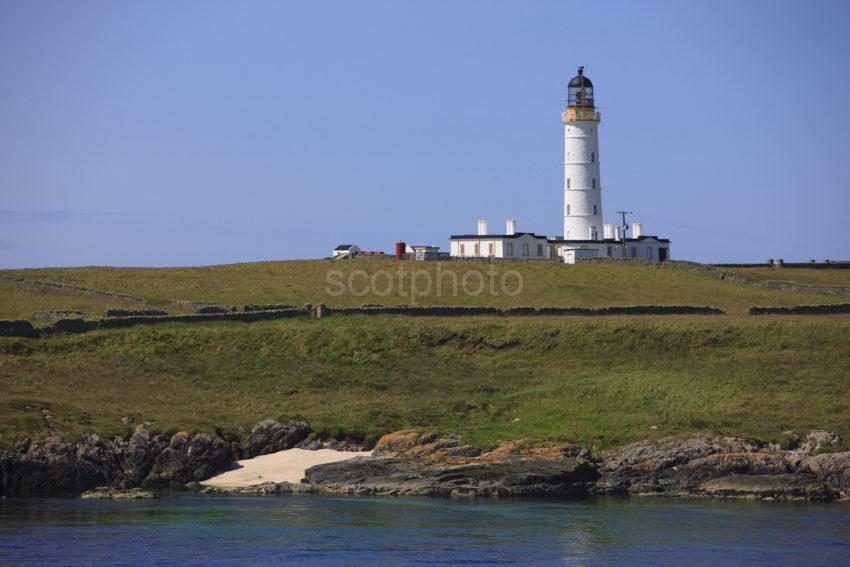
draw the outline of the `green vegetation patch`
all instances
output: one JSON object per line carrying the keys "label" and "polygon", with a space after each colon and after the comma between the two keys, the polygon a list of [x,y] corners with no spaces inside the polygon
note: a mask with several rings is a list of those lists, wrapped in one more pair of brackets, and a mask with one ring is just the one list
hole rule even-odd
{"label": "green vegetation patch", "polygon": [[844,435],[850,434],[850,345],[847,340],[850,323],[846,318],[793,318],[615,317],[603,319],[519,317],[411,318],[400,316],[350,316],[313,320],[283,320],[252,323],[166,324],[33,339],[2,338],[0,346],[0,445],[58,427],[72,437],[88,430],[110,435],[130,433],[122,417],[154,422],[155,428],[234,432],[265,418],[305,417],[322,435],[374,439],[389,431],[410,428],[460,432],[472,443],[494,445],[497,441],[524,437],[539,441],[577,441],[609,448],[647,437],[708,430],[777,440],[786,429],[828,428]]}

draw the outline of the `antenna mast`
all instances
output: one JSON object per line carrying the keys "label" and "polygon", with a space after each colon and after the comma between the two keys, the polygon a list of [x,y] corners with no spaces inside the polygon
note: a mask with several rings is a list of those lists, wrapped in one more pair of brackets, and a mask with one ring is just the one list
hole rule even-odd
{"label": "antenna mast", "polygon": [[620,226],[621,230],[621,236],[622,258],[626,260],[626,233],[629,228],[626,219],[626,215],[633,214],[633,211],[617,211],[621,216],[622,221]]}

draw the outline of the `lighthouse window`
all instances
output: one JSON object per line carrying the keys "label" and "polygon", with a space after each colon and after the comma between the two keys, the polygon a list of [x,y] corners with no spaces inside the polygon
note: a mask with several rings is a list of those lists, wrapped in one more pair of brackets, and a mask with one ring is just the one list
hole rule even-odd
{"label": "lighthouse window", "polygon": [[595,154],[593,151],[591,154],[591,162],[594,163],[595,163]]}
{"label": "lighthouse window", "polygon": [[596,215],[597,215],[597,205],[594,205],[593,208],[593,214]]}
{"label": "lighthouse window", "polygon": [[567,189],[571,189],[570,188],[571,181],[570,178],[567,178],[566,183],[566,184]]}
{"label": "lighthouse window", "polygon": [[570,215],[570,206],[568,203],[567,208],[567,215]]}
{"label": "lighthouse window", "polygon": [[596,180],[594,177],[592,180],[592,188],[595,189],[596,187]]}

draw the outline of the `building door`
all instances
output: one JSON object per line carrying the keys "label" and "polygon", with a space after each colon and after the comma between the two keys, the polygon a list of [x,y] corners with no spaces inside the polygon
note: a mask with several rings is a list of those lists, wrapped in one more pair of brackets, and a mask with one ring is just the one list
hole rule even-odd
{"label": "building door", "polygon": [[667,252],[668,252],[667,248],[660,247],[658,252],[658,256],[659,262],[663,262],[667,260]]}

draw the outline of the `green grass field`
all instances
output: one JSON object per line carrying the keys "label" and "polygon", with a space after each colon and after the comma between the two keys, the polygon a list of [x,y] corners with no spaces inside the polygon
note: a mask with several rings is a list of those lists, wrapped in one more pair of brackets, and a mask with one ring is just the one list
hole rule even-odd
{"label": "green grass field", "polygon": [[[500,263],[493,266],[496,284],[507,271],[514,271],[522,276],[522,292],[514,296],[501,293],[498,285],[494,288],[499,295],[489,294],[489,265],[476,263],[397,262],[391,259],[371,258],[338,262],[320,260],[252,263],[190,268],[121,268],[91,267],[56,269],[0,270],[0,274],[64,283],[144,297],[154,306],[176,312],[175,300],[211,301],[228,304],[265,303],[359,305],[364,303],[403,304],[414,302],[409,295],[414,269],[419,291],[423,291],[430,276],[431,292],[414,299],[416,303],[424,305],[567,306],[599,306],[646,304],[710,305],[732,314],[743,314],[751,305],[784,305],[846,301],[846,297],[825,294],[795,293],[730,283],[708,276],[662,266],[634,264],[604,264]],[[0,283],[0,318],[29,318],[32,312],[65,304],[98,315],[107,304],[122,304],[126,302],[46,293],[12,294],[8,285]],[[348,293],[338,296],[330,294],[336,288],[328,283],[328,273],[338,272],[337,281],[349,281],[353,274],[353,292],[358,293],[365,288],[369,278],[376,277],[376,291],[362,295]],[[467,272],[480,273],[485,282],[485,292],[474,296],[463,293],[462,279]],[[506,279],[506,291],[516,291],[516,276]],[[467,289],[475,290],[480,280],[470,276]],[[458,295],[454,294],[453,280],[446,272],[453,272],[458,281]],[[399,286],[397,272],[400,265],[407,271]],[[805,270],[774,271],[783,276]],[[812,272],[850,272],[846,270],[808,270]],[[438,291],[438,269],[444,274]]]}
{"label": "green grass field", "polygon": [[[353,316],[244,323],[165,324],[32,339],[0,338],[0,447],[56,427],[72,438],[84,432],[128,434],[122,416],[155,423],[154,428],[234,432],[267,417],[305,417],[322,436],[375,438],[389,431],[407,428],[460,432],[471,442],[484,445],[525,437],[537,441],[573,441],[609,447],[652,436],[708,430],[778,439],[783,431],[828,428],[850,437],[850,317],[746,317],[750,305],[782,305],[844,301],[846,297],[763,289],[669,267],[645,265],[506,263],[494,265],[497,278],[513,269],[523,278],[523,292],[516,296],[431,294],[416,298],[419,305],[596,306],[647,304],[711,305],[727,311],[727,316],[405,318],[401,316]],[[356,288],[380,271],[395,272],[399,264],[389,259],[366,259],[352,262],[296,261],[169,269],[83,268],[0,271],[0,275],[13,275],[141,296],[154,306],[177,312],[176,299],[234,304],[269,303],[349,305],[412,303],[395,288],[393,293],[333,296],[326,292],[328,270],[337,270],[344,281],[357,270]],[[30,318],[37,309],[79,309],[97,317],[106,307],[142,307],[125,299],[22,289],[0,282],[0,318]],[[442,270],[488,272],[489,264],[443,263]],[[405,262],[405,270],[426,270],[436,279],[436,263]],[[825,275],[833,286],[845,275]],[[797,274],[803,270],[783,270],[780,275]],[[410,291],[409,272],[402,285]]]}
{"label": "green grass field", "polygon": [[850,435],[850,318],[798,318],[642,317],[597,319],[565,318],[409,318],[398,316],[349,316],[323,319],[193,325],[172,324],[31,339],[0,339],[0,428],[2,444],[45,431],[44,409],[71,438],[85,431],[124,435],[130,430],[119,421],[126,415],[154,422],[156,428],[233,432],[266,417],[304,417],[325,436],[360,436],[372,439],[394,429],[413,428],[459,432],[472,442],[488,446],[505,439],[528,438],[538,441],[575,441],[609,447],[652,436],[709,430],[778,439],[783,431],[821,427]]}
{"label": "green grass field", "polygon": [[809,285],[818,285],[844,287],[850,287],[850,269],[823,269],[789,268],[778,269],[763,267],[753,267],[749,268],[735,268],[730,271],[748,280],[756,282],[771,280],[784,281]]}

